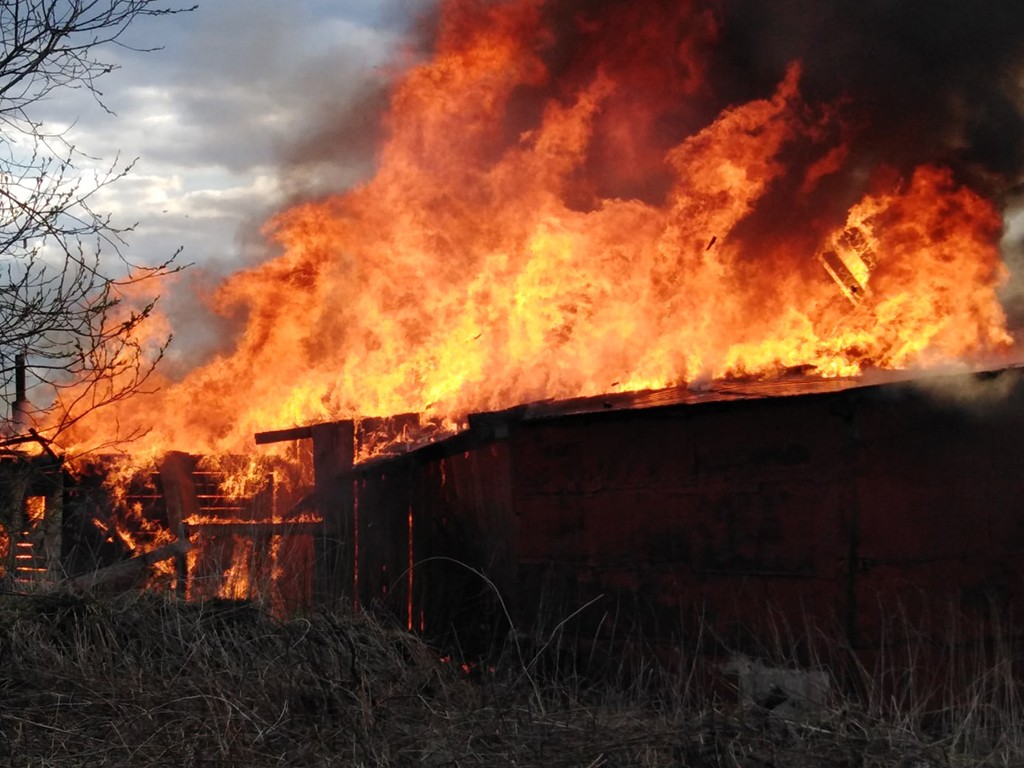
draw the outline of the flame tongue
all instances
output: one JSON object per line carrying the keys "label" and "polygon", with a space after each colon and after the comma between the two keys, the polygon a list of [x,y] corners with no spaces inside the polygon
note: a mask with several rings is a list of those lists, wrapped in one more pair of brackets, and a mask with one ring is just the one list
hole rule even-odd
{"label": "flame tongue", "polygon": [[[407,72],[394,89],[375,178],[345,194],[285,210],[267,225],[266,234],[281,246],[277,259],[226,280],[214,297],[221,311],[243,311],[248,323],[234,350],[169,387],[155,399],[161,427],[150,434],[154,450],[174,445],[215,452],[238,450],[260,429],[346,415],[434,411],[441,415],[508,406],[518,402],[668,385],[701,376],[772,375],[781,367],[806,366],[824,375],[854,375],[865,366],[895,367],[939,362],[1004,348],[1010,341],[995,290],[1004,276],[996,244],[1001,225],[997,209],[934,165],[880,184],[839,216],[827,216],[821,198],[840,194],[834,182],[851,161],[843,139],[849,130],[835,105],[805,103],[796,64],[765,98],[729,106],[703,121],[711,90],[700,57],[720,32],[714,17],[694,4],[674,4],[651,19],[610,2],[607,17],[576,17],[571,28],[581,49],[567,52],[535,0],[488,4],[445,2],[434,57]],[[553,50],[567,58],[556,70],[543,56]],[[151,419],[136,405],[121,421]],[[606,44],[617,35],[621,52],[610,54]]]}

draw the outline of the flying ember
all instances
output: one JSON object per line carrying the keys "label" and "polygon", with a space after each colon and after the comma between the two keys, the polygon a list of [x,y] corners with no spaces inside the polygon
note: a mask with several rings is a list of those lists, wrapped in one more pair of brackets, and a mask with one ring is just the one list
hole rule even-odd
{"label": "flying ember", "polygon": [[138,450],[180,449],[220,454],[249,450],[254,431],[338,418],[424,412],[440,420],[540,399],[592,395],[732,377],[773,377],[794,366],[825,377],[856,375],[868,368],[925,366],[998,353],[1012,343],[996,292],[1006,275],[998,247],[1003,222],[996,204],[972,189],[940,158],[910,166],[859,151],[858,132],[866,121],[855,97],[812,97],[802,61],[786,61],[767,88],[718,87],[729,20],[702,2],[665,3],[446,0],[439,9],[431,52],[393,82],[373,177],[342,193],[282,210],[265,225],[264,235],[278,247],[277,258],[229,277],[211,297],[217,311],[247,319],[231,350],[155,392],[78,425],[72,439],[84,447],[110,440],[109,425],[148,432]]}

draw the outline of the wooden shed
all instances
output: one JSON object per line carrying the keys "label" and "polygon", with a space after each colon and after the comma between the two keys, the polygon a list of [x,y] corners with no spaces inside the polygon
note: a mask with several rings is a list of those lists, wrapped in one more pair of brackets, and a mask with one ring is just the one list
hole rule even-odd
{"label": "wooden shed", "polygon": [[365,605],[385,605],[407,625],[433,635],[488,638],[514,627],[520,632],[572,618],[573,631],[585,638],[629,631],[669,645],[694,632],[735,649],[786,630],[836,632],[854,647],[871,649],[893,640],[893,617],[942,643],[951,620],[984,623],[994,615],[1009,617],[1023,608],[1024,381],[1018,367],[993,372],[921,377],[894,374],[859,380],[813,380],[797,375],[771,382],[732,382],[700,391],[685,389],[540,403],[470,417],[467,432],[401,455],[356,464],[351,509],[334,512],[350,519],[351,541],[340,542],[351,563],[340,570],[339,590]]}

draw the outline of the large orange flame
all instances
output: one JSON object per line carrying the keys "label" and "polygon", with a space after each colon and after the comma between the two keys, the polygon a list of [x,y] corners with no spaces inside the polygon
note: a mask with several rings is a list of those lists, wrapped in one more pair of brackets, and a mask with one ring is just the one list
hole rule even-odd
{"label": "large orange flame", "polygon": [[[577,18],[578,32],[594,44],[577,52],[558,83],[544,57],[554,43],[540,0],[495,3],[449,0],[443,6],[434,53],[395,82],[375,176],[349,192],[284,210],[266,225],[265,235],[281,247],[278,258],[228,278],[212,297],[218,310],[248,318],[233,350],[165,388],[122,409],[117,421],[153,429],[139,447],[223,453],[249,449],[254,431],[345,416],[424,412],[451,416],[528,401],[645,388],[727,376],[769,376],[798,365],[825,376],[854,375],[866,368],[926,365],[997,351],[1011,343],[995,291],[1005,276],[997,246],[1002,220],[994,205],[961,185],[942,166],[922,166],[906,178],[870,167],[844,216],[817,215],[800,227],[770,211],[781,188],[796,207],[828,192],[824,181],[851,166],[841,104],[809,104],[801,95],[801,67],[795,62],[772,93],[701,118],[711,88],[701,58],[720,31],[714,15],[689,2],[646,18],[624,4],[595,32],[593,17]],[[78,431],[83,444],[107,438],[96,419]]]}

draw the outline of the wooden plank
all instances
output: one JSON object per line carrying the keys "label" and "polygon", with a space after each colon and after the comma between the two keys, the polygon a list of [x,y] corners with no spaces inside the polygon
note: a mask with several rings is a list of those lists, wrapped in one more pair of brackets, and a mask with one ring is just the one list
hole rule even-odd
{"label": "wooden plank", "polygon": [[313,433],[313,428],[309,426],[303,426],[286,429],[255,433],[254,437],[256,445],[263,445],[286,441],[291,441],[311,438]]}
{"label": "wooden plank", "polygon": [[62,576],[62,557],[64,510],[64,487],[62,465],[59,461],[56,465],[43,474],[44,480],[43,486],[46,490],[45,497],[45,514],[42,526],[43,531],[41,552],[46,565],[48,578],[55,580]]}
{"label": "wooden plank", "polygon": [[404,456],[390,462],[378,472],[362,476],[359,497],[358,535],[358,603],[369,610],[383,605],[394,619],[406,624],[409,618],[410,546],[410,533],[409,520],[413,504],[412,491],[418,465],[412,457]]}
{"label": "wooden plank", "polygon": [[185,527],[187,532],[232,533],[244,535],[254,535],[258,533],[287,535],[310,534],[314,535],[320,533],[322,529],[322,524],[314,522],[277,522],[273,523],[253,521],[255,522],[207,522],[195,524],[186,524]]}
{"label": "wooden plank", "polygon": [[69,579],[65,584],[74,589],[90,589],[122,579],[133,578],[141,573],[152,564],[175,557],[182,557],[192,548],[187,538],[179,540],[124,561]]}
{"label": "wooden plank", "polygon": [[323,522],[321,531],[315,542],[317,571],[314,597],[317,602],[326,603],[344,597],[352,600],[355,584],[355,498],[352,472],[355,453],[355,426],[352,420],[312,425],[314,478],[317,503]]}
{"label": "wooden plank", "polygon": [[297,613],[309,611],[314,607],[312,603],[314,573],[315,569],[314,550],[314,538],[319,530],[318,524],[316,528],[306,531],[286,528],[273,531],[274,537],[278,542],[275,581],[284,616],[293,616]]}

